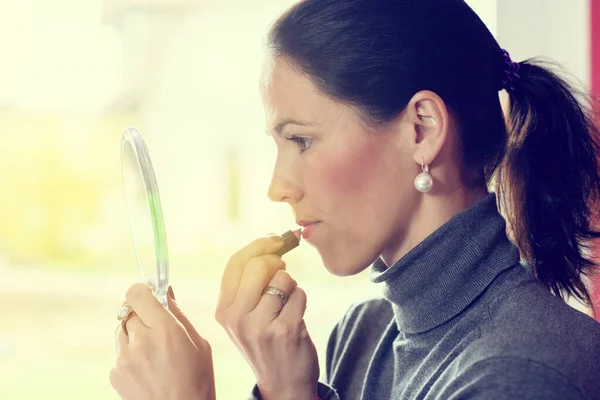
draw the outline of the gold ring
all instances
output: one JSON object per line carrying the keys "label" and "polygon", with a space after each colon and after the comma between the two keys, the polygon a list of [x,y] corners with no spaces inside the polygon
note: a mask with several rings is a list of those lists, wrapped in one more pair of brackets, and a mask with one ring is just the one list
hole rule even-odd
{"label": "gold ring", "polygon": [[121,326],[124,332],[127,334],[126,324],[128,320],[135,316],[136,316],[136,314],[131,305],[127,304],[124,304],[117,314],[117,319],[121,322]]}
{"label": "gold ring", "polygon": [[263,296],[265,294],[269,294],[274,295],[280,298],[284,306],[286,303],[288,298],[287,294],[283,291],[277,288],[272,286],[267,286],[263,292]]}

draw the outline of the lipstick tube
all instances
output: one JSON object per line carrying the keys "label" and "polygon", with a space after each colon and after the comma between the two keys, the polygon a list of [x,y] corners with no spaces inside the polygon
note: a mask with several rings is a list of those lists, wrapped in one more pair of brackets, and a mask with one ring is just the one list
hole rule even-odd
{"label": "lipstick tube", "polygon": [[284,241],[282,247],[276,251],[271,253],[280,256],[282,256],[293,249],[299,245],[299,231],[296,231],[298,234],[290,230],[289,230],[281,235]]}

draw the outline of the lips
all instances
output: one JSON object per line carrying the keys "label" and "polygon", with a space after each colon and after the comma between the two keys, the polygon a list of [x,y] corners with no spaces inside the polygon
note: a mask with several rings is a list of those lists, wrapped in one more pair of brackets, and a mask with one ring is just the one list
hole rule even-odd
{"label": "lips", "polygon": [[304,223],[301,233],[302,237],[306,240],[308,240],[312,234],[316,226],[317,226],[319,222],[313,222],[305,224]]}
{"label": "lips", "polygon": [[315,223],[319,221],[309,220],[297,219],[296,222],[296,224],[303,227],[313,223]]}

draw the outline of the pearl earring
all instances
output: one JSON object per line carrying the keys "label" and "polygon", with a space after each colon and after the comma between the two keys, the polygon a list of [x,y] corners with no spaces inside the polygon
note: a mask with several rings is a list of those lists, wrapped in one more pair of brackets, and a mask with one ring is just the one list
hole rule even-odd
{"label": "pearl earring", "polygon": [[432,189],[433,181],[432,177],[429,173],[429,167],[423,163],[421,164],[423,172],[416,177],[414,181],[414,185],[417,190],[424,193],[428,192]]}

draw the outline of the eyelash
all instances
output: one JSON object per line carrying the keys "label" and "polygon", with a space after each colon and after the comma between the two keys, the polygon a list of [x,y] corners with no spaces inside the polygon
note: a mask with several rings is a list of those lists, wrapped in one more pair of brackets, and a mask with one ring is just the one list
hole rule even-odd
{"label": "eyelash", "polygon": [[[300,153],[302,153],[310,148],[310,145],[314,139],[305,138],[296,136],[291,137],[286,139],[297,143],[300,147]],[[300,145],[305,144],[304,148]]]}

